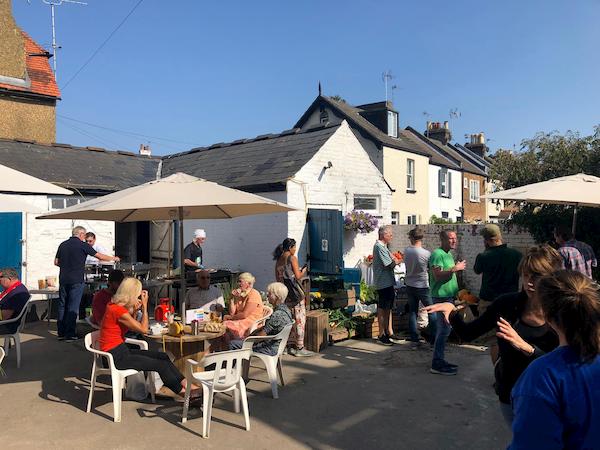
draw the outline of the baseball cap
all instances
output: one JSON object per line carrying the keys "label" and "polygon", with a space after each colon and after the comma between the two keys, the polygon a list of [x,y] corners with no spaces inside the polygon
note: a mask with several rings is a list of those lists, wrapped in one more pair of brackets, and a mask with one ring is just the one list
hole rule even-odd
{"label": "baseball cap", "polygon": [[491,239],[500,238],[502,237],[500,228],[498,225],[494,224],[487,224],[481,229],[480,234],[483,238],[487,240]]}

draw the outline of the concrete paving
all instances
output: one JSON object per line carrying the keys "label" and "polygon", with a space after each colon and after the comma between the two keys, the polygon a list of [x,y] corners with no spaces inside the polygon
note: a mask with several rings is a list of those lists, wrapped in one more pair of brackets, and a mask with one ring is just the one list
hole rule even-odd
{"label": "concrete paving", "polygon": [[222,395],[215,401],[210,439],[201,438],[201,417],[199,408],[191,409],[188,423],[181,425],[182,404],[162,397],[155,404],[123,401],[122,423],[112,423],[111,391],[108,386],[96,392],[92,413],[85,413],[92,359],[81,342],[74,343],[57,342],[54,331],[49,331],[45,322],[27,324],[22,347],[22,366],[17,370],[14,350],[2,363],[8,377],[0,379],[0,440],[2,449],[94,449],[98,448],[135,449],[249,448],[254,449],[336,448],[355,449],[368,447],[382,449],[496,449],[505,448],[510,439],[510,432],[503,422],[492,387],[493,378],[491,362],[487,353],[475,348],[451,346],[446,359],[460,365],[459,375],[452,377],[430,375],[428,370],[431,354],[429,350],[410,350],[408,345],[382,346],[367,340],[349,340],[330,347],[316,357],[302,359],[285,356],[284,371],[288,384],[280,389],[280,399],[272,400],[265,372],[257,360],[253,360],[248,387],[251,422],[251,431],[243,430],[243,416],[233,413],[232,398]]}

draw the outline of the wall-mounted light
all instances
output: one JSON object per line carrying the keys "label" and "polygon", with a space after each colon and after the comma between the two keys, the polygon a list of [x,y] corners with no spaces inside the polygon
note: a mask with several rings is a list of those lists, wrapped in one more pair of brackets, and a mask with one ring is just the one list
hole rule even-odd
{"label": "wall-mounted light", "polygon": [[326,165],[324,166],[323,167],[323,171],[327,171],[325,170],[332,168],[333,166],[331,161],[328,161]]}

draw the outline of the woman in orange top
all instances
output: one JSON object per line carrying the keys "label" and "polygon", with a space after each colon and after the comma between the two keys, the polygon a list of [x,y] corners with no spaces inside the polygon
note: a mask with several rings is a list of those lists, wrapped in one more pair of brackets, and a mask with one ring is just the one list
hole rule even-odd
{"label": "woman in orange top", "polygon": [[231,339],[244,339],[247,335],[250,328],[254,322],[263,317],[263,305],[260,293],[253,288],[255,277],[251,274],[247,272],[240,274],[238,280],[238,288],[232,291],[232,299],[229,306],[229,314],[223,317],[224,323],[227,329],[227,341]]}
{"label": "woman in orange top", "polygon": [[[126,278],[119,287],[105,311],[100,330],[100,350],[111,353],[113,357],[116,368],[121,370],[128,369],[133,369],[141,371],[153,371],[158,372],[164,384],[175,393],[184,395],[187,381],[170,360],[166,353],[129,348],[125,343],[125,333],[129,330],[144,334],[148,332],[148,313],[147,308],[148,292],[142,289],[142,283],[137,278]],[[142,310],[141,323],[134,319],[133,315],[136,310]]]}

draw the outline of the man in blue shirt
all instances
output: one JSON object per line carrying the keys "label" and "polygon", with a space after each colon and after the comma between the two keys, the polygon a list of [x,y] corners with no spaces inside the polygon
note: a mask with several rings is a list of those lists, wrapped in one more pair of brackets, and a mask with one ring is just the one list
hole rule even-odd
{"label": "man in blue shirt", "polygon": [[85,240],[86,228],[77,225],[72,231],[71,238],[61,243],[58,248],[55,259],[54,264],[60,268],[59,279],[59,301],[57,327],[59,340],[74,341],[78,339],[76,332],[76,324],[80,304],[84,289],[84,282],[85,262],[88,255],[103,261],[110,261],[119,262],[120,258],[96,252]]}

